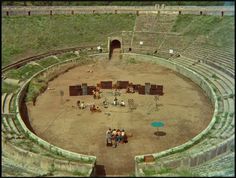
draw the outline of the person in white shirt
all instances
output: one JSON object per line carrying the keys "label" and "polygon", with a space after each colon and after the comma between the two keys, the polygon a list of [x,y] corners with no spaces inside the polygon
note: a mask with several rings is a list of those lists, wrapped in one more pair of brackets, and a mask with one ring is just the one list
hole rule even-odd
{"label": "person in white shirt", "polygon": [[122,99],[120,103],[121,106],[125,106],[125,103]]}

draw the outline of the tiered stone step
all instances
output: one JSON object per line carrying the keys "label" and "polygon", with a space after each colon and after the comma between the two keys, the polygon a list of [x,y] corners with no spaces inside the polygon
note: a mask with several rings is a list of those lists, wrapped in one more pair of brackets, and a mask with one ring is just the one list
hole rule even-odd
{"label": "tiered stone step", "polygon": [[[14,120],[15,116],[14,115],[12,116],[8,115],[10,116],[4,116],[2,117],[3,123],[6,128],[5,131],[7,131],[14,134],[19,135],[21,134],[17,127],[15,122]],[[3,106],[4,107],[3,110],[4,114],[10,114],[10,108],[11,102],[13,98],[13,93],[6,95],[6,99]]]}
{"label": "tiered stone step", "polygon": [[234,176],[234,164],[235,153],[233,152],[229,153],[227,153],[223,155],[221,155],[215,158],[214,159],[204,163],[191,169],[191,172],[194,172],[200,175],[201,176],[207,177],[218,176],[224,176],[222,177],[229,176]]}
{"label": "tiered stone step", "polygon": [[184,36],[172,35],[168,35],[168,33],[165,37],[165,39],[164,43],[160,46],[160,50],[163,51],[168,52],[169,54],[169,49],[173,49],[175,53],[176,52],[179,52],[184,49],[189,45],[189,42],[182,37]]}
{"label": "tiered stone step", "polygon": [[213,62],[217,63],[226,67],[230,69],[233,69],[234,67],[234,56],[232,53],[226,52],[214,47],[200,43],[194,43],[187,48],[186,48],[182,55],[195,59],[204,60],[209,60]]}
{"label": "tiered stone step", "polygon": [[[191,66],[192,70],[193,69],[200,74],[208,78],[212,78],[212,74],[218,74],[216,75],[220,78],[216,80],[211,80],[211,81],[217,88],[220,92],[222,96],[228,93],[234,92],[232,90],[232,89],[234,85],[234,82],[226,75],[220,71],[218,71],[215,69],[209,66],[203,64],[199,64],[196,66]],[[214,135],[214,137],[221,137],[223,136],[224,138],[229,137],[234,133],[233,127],[234,125],[233,121],[233,117],[229,115],[230,114],[234,113],[234,106],[233,99],[228,98],[223,100],[224,113],[222,114],[226,114],[228,113],[227,117],[225,118],[222,116],[217,127],[218,129],[214,130],[216,131],[211,132],[211,135]]]}
{"label": "tiered stone step", "polygon": [[142,15],[137,16],[136,21],[136,27],[135,31],[153,31],[153,24],[155,23],[156,19],[156,15],[146,15],[140,14]]}
{"label": "tiered stone step", "polygon": [[2,100],[1,105],[2,103],[1,108],[1,113],[4,113],[4,105],[7,94],[8,93],[3,93],[1,97],[1,102]]}
{"label": "tiered stone step", "polygon": [[[195,66],[191,65],[194,61],[194,60],[183,57],[179,58],[173,60],[182,65],[184,65],[193,69],[198,73],[208,78],[211,78],[213,73],[218,75],[220,79],[216,80],[215,81],[211,80],[214,85],[217,86],[218,90],[222,93],[220,94],[226,94],[225,90],[229,90],[231,91],[234,85],[227,75],[223,74],[220,70],[220,74],[214,72],[219,72],[215,69],[211,67],[204,64],[198,64]],[[199,152],[199,150],[204,150],[204,148],[208,147],[208,145],[216,144],[222,141],[226,138],[231,137],[234,132],[233,127],[229,127],[230,124],[234,126],[234,123],[232,117],[226,117],[226,122],[221,119],[220,122],[222,125],[218,128],[220,129],[213,130],[211,135],[215,135],[217,133],[221,133],[225,134],[225,136],[223,140],[222,135],[218,135],[216,138],[218,139],[206,139],[203,141],[199,143],[190,149],[192,151],[188,154],[191,154]],[[228,100],[224,100],[224,111],[229,112],[234,111],[234,105],[231,100],[226,99]],[[169,159],[173,159],[171,155]],[[185,152],[186,155],[189,152]],[[224,82],[223,86],[222,82]],[[165,157],[166,161],[167,157]],[[176,158],[179,156],[175,157]]]}
{"label": "tiered stone step", "polygon": [[172,28],[173,24],[173,23],[160,22],[156,22],[153,28],[154,28],[155,31],[160,32],[166,32],[164,33],[169,32],[170,32]]}
{"label": "tiered stone step", "polygon": [[131,43],[133,32],[122,32],[122,40],[123,46],[124,48],[129,47],[131,47]]}
{"label": "tiered stone step", "polygon": [[[154,44],[154,40],[157,35],[153,33],[138,32],[134,32],[134,34],[132,46],[133,48],[137,48],[138,46],[138,48],[143,47],[141,48],[149,47],[153,48],[155,43]],[[144,44],[140,45],[140,41],[144,42],[142,43]]]}
{"label": "tiered stone step", "polygon": [[161,14],[157,15],[156,23],[157,22],[159,22],[168,23],[166,22],[170,23],[174,23],[177,17],[177,15],[162,14]]}
{"label": "tiered stone step", "polygon": [[173,15],[169,15],[161,14],[159,16],[158,14],[155,22],[153,26],[153,30],[157,32],[170,32],[172,28],[172,27],[175,22],[177,16]]}

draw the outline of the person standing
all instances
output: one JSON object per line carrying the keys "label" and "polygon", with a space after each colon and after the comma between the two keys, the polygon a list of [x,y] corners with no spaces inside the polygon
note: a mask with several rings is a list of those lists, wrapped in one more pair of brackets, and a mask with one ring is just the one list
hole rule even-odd
{"label": "person standing", "polygon": [[109,128],[106,132],[106,146],[112,146],[112,135],[111,128]]}

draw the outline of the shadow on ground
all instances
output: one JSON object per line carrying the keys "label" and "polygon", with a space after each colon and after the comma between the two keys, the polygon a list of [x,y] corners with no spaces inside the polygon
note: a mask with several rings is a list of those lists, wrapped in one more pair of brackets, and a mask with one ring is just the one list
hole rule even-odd
{"label": "shadow on ground", "polygon": [[104,165],[96,165],[96,172],[95,176],[98,177],[102,177],[106,176],[106,173]]}
{"label": "shadow on ground", "polygon": [[159,136],[165,136],[166,134],[166,132],[160,131],[156,131],[154,134],[154,135]]}

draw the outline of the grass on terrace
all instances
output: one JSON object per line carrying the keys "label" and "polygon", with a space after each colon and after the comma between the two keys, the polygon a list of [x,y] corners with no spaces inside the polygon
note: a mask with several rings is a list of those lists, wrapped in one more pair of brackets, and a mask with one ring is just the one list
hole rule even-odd
{"label": "grass on terrace", "polygon": [[20,80],[20,81],[28,79],[34,75],[36,73],[43,69],[43,67],[38,65],[28,64],[27,64],[23,66],[18,69],[13,69],[9,71],[4,75],[9,78],[16,79]]}
{"label": "grass on terrace", "polygon": [[233,46],[234,44],[234,17],[232,16],[218,16],[202,15],[204,16],[196,15],[179,15],[176,20],[171,31],[173,32],[177,32],[182,33],[185,37],[189,37],[193,39],[193,41],[196,37],[200,36],[205,38],[205,43],[209,45],[213,45],[218,47],[220,48],[224,47]]}
{"label": "grass on terrace", "polygon": [[3,81],[2,82],[2,93],[13,93],[17,91],[18,88],[19,90],[19,86],[18,85],[14,85],[7,83]]}
{"label": "grass on terrace", "polygon": [[[96,45],[107,46],[107,36],[121,36],[121,31],[132,31],[134,26],[136,16],[128,14],[94,14],[96,15],[88,14],[82,14],[78,15],[57,15],[49,16],[45,15],[37,16],[18,16],[4,17],[2,20],[2,38],[2,50],[3,54],[2,67],[14,61],[19,59],[55,49],[74,47],[82,45]],[[228,16],[220,17],[222,16],[194,15],[179,15],[176,20],[170,32],[177,32],[182,34],[183,40],[181,43],[185,46],[192,42],[198,37],[204,40],[206,45],[212,45],[221,48],[229,48],[233,54],[234,38],[234,16]],[[153,35],[153,45],[159,46],[162,41],[159,34]]]}
{"label": "grass on terrace", "polygon": [[50,56],[48,57],[47,57],[43,59],[39,60],[41,61],[36,61],[36,62],[45,68],[50,66],[59,62],[59,60],[58,60],[54,57]]}
{"label": "grass on terrace", "polygon": [[3,55],[2,66],[9,64],[15,60],[30,56],[55,49],[74,47],[82,45],[106,45],[109,34],[120,31],[129,31],[133,29],[135,19],[135,15],[123,14],[116,15],[116,14],[82,14],[78,15],[59,15],[49,16],[45,15],[39,16],[28,16],[2,17],[2,49]]}

